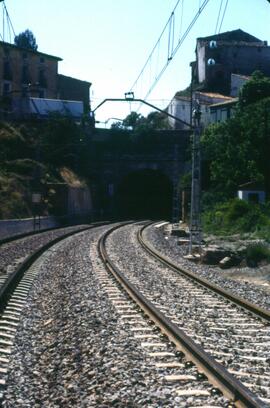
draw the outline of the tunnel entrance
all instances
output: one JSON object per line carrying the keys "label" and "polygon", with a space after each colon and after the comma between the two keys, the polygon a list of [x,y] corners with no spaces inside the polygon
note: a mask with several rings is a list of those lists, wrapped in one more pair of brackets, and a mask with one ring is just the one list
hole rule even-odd
{"label": "tunnel entrance", "polygon": [[145,169],[128,174],[123,180],[119,186],[115,198],[116,210],[118,217],[137,219],[171,219],[172,203],[172,184],[168,178],[160,171]]}

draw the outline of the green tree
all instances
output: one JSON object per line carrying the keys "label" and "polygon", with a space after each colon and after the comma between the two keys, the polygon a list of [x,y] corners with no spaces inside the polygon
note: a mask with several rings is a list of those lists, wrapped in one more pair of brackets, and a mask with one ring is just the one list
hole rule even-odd
{"label": "green tree", "polygon": [[239,97],[239,103],[241,108],[253,103],[257,102],[262,99],[270,96],[270,78],[266,77],[259,71],[255,71],[252,75],[251,79],[244,84],[240,92]]}
{"label": "green tree", "polygon": [[202,138],[203,154],[209,168],[210,173],[209,188],[216,191],[224,191],[228,198],[233,196],[240,184],[251,181],[263,182],[270,193],[270,166],[269,162],[270,142],[270,98],[265,98],[255,103],[251,103],[244,107],[240,107],[236,113],[235,117],[223,123],[212,125],[206,129]]}
{"label": "green tree", "polygon": [[36,43],[36,39],[33,34],[29,29],[26,29],[25,31],[15,36],[14,40],[14,44],[19,47],[29,49],[36,51],[38,49],[38,45]]}
{"label": "green tree", "polygon": [[169,129],[170,127],[166,114],[159,112],[150,112],[147,117],[146,117],[133,111],[124,119],[122,123],[118,122],[112,124],[112,128],[123,129],[129,128],[137,133],[141,133],[147,131],[156,130]]}

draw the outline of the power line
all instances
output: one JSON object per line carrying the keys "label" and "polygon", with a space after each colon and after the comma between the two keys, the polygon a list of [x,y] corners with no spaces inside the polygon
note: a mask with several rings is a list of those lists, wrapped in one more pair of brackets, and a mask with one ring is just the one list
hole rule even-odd
{"label": "power line", "polygon": [[218,24],[219,22],[221,10],[222,8],[223,0],[221,0],[218,14],[216,25],[215,30],[215,35],[217,32]]}
{"label": "power line", "polygon": [[170,24],[172,16],[175,12],[181,0],[178,0],[167,22],[158,39],[145,63],[141,71],[136,79],[130,89],[131,90],[135,87],[138,81],[142,75],[152,56],[159,45],[162,38],[167,28]]}
{"label": "power line", "polygon": [[228,0],[226,0],[226,2],[222,17],[221,22],[220,24],[218,33],[220,33],[223,22],[226,12],[228,4]]}
{"label": "power line", "polygon": [[189,33],[207,4],[208,4],[209,0],[205,0],[200,5],[198,10],[186,29],[183,35],[180,35],[178,42],[174,46],[174,36],[175,16],[175,12],[181,0],[178,0],[175,7],[172,12],[169,19],[166,24],[153,49],[150,54],[139,75],[133,84],[130,90],[133,90],[137,86],[139,81],[142,77],[147,67],[151,61],[153,55],[155,51],[160,44],[162,38],[168,26],[169,30],[168,51],[167,58],[164,64],[157,75],[155,77],[149,89],[142,99],[146,100],[160,79],[175,55]]}

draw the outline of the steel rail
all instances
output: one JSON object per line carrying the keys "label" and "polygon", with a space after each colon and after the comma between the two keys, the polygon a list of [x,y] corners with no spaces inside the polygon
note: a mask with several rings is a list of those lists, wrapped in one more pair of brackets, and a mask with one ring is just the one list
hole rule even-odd
{"label": "steel rail", "polygon": [[227,290],[222,288],[206,279],[197,275],[196,274],[181,266],[181,267],[172,261],[166,256],[153,247],[150,243],[145,241],[143,238],[143,232],[146,227],[150,225],[150,223],[144,226],[138,233],[138,240],[145,250],[165,265],[177,272],[195,281],[202,286],[207,288],[213,291],[224,298],[229,300],[238,306],[260,318],[270,322],[270,312],[266,309],[260,307],[248,301],[243,298],[238,296]]}
{"label": "steel rail", "polygon": [[96,228],[102,225],[106,225],[108,222],[103,223],[98,223],[92,224],[79,230],[74,231],[70,231],[52,240],[41,247],[35,251],[24,260],[7,278],[3,284],[0,289],[0,313],[3,313],[7,304],[15,289],[21,280],[24,274],[35,261],[47,250],[55,244],[62,240],[71,236],[90,229]]}
{"label": "steel rail", "polygon": [[187,335],[173,323],[156,307],[130,282],[113,262],[106,251],[106,240],[110,234],[122,226],[116,226],[106,232],[99,240],[98,247],[99,254],[106,268],[116,279],[120,284],[128,293],[133,300],[141,307],[144,312],[176,346],[180,350],[190,359],[195,363],[197,367],[207,375],[209,382],[221,389],[225,396],[232,400],[236,407],[247,408],[267,408],[266,404],[247,388],[212,357],[207,353]]}

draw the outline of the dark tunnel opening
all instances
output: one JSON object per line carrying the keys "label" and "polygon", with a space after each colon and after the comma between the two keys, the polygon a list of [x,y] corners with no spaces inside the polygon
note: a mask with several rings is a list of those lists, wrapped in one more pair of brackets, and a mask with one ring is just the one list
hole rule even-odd
{"label": "dark tunnel opening", "polygon": [[128,174],[123,180],[119,186],[115,198],[116,212],[118,216],[123,218],[144,219],[170,219],[172,210],[172,193],[173,191],[171,181],[162,172],[154,170],[145,169]]}

